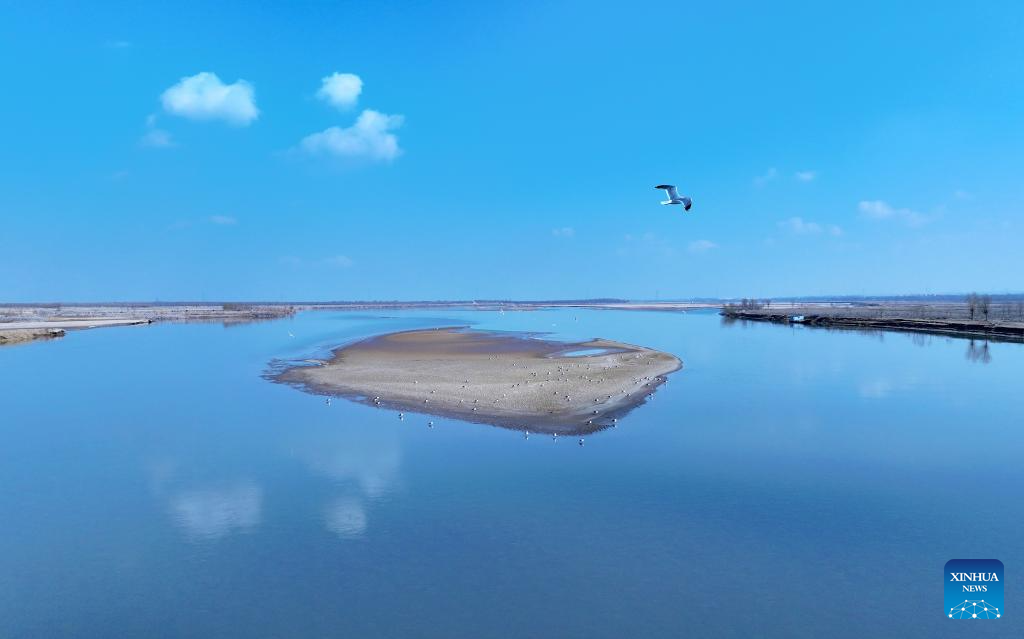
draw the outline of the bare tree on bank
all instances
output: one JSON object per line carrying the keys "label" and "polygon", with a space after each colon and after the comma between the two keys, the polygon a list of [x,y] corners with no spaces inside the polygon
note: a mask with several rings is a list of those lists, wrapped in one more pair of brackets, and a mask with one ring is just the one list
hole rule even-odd
{"label": "bare tree on bank", "polygon": [[978,304],[978,297],[977,293],[971,293],[966,297],[967,311],[968,309],[969,318],[973,320],[976,316]]}
{"label": "bare tree on bank", "polygon": [[724,308],[732,310],[738,309],[746,311],[749,310],[760,310],[765,306],[755,298],[742,298],[739,304],[731,303],[724,304]]}
{"label": "bare tree on bank", "polygon": [[991,305],[991,296],[986,294],[978,296],[978,309],[985,321],[989,320]]}

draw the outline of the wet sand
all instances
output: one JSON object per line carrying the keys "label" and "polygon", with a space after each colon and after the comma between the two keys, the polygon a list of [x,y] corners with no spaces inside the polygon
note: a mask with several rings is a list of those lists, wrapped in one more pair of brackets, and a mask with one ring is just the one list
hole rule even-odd
{"label": "wet sand", "polygon": [[336,350],[330,360],[288,368],[271,376],[276,381],[296,385],[314,393],[337,396],[403,411],[455,417],[465,420],[542,433],[585,434],[616,425],[619,418],[641,403],[683,363],[673,355],[642,347],[601,339],[578,343],[557,342],[515,333],[498,333],[452,328],[398,332],[365,340]]}

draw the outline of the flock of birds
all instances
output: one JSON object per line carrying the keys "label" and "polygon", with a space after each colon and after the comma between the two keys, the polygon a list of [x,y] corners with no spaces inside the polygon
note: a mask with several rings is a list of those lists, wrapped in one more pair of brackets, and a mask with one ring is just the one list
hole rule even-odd
{"label": "flock of birds", "polygon": [[[558,365],[556,371],[561,377],[551,378],[552,371],[546,371],[546,375],[542,381],[535,379],[540,387],[544,387],[545,383],[558,382],[570,383],[570,368],[582,366],[574,363],[567,365]],[[649,387],[651,383],[667,383],[667,377],[638,376],[630,378],[635,386]],[[605,378],[593,378],[585,373],[578,376],[582,380],[594,382],[603,382]],[[596,397],[593,401],[597,404],[612,400],[612,394],[602,397]],[[375,406],[380,406],[382,401],[381,396],[376,396],[371,400]],[[633,391],[624,387],[621,391],[625,397],[631,396]],[[493,402],[496,406],[501,399],[505,399],[509,396],[505,392],[501,398],[495,398]],[[529,383],[528,381],[511,384],[513,389]],[[465,379],[460,389],[466,389],[470,383],[470,379]],[[618,418],[611,418],[611,427],[617,427]],[[405,420],[404,412],[398,412],[398,420]],[[529,429],[524,429],[524,438],[528,439],[530,434]],[[584,446],[584,438],[580,437],[578,441],[579,446]],[[567,394],[563,396],[567,402],[571,402],[571,396]],[[427,428],[434,428],[434,421],[430,420]],[[431,398],[425,397],[422,403],[429,404]],[[332,400],[328,397],[325,401],[326,405],[330,406]],[[552,433],[552,439],[557,442],[558,434]],[[594,408],[592,415],[599,415],[600,411]],[[539,375],[536,371],[529,374],[535,378]],[[653,397],[653,393],[646,393],[645,398]],[[593,419],[588,419],[587,425],[593,425]],[[585,369],[590,370],[592,366],[585,363]],[[466,400],[460,399],[458,404],[464,404]],[[512,362],[512,367],[518,367],[517,362]],[[495,355],[490,358],[496,360],[500,357]],[[473,403],[478,404],[480,399],[474,399]],[[635,354],[635,358],[641,358],[641,354]],[[429,394],[435,394],[437,390],[431,390]],[[560,391],[556,390],[552,395],[558,395]],[[472,409],[475,413],[478,409],[475,405]],[[414,380],[413,384],[418,384],[420,380]],[[529,369],[524,364],[523,369]],[[549,413],[555,413],[552,409]]]}

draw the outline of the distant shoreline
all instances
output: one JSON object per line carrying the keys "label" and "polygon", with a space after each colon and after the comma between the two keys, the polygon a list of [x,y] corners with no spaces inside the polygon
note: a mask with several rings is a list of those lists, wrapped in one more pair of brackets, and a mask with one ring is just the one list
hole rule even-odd
{"label": "distant shoreline", "polygon": [[270,380],[288,384],[316,394],[341,397],[366,404],[398,410],[442,416],[541,433],[576,435],[593,432],[616,425],[618,419],[643,402],[665,381],[665,376],[683,367],[681,361],[672,354],[604,339],[575,343],[556,342],[525,335],[450,328],[396,332],[364,340],[335,350],[331,360],[302,363],[268,375]]}
{"label": "distant shoreline", "polygon": [[593,300],[522,301],[518,302],[490,301],[339,302],[325,303],[144,303],[0,304],[0,345],[59,336],[48,331],[59,329],[73,330],[164,322],[217,322],[227,326],[287,318],[301,311],[393,311],[427,309],[524,312],[555,308],[607,310],[685,312],[689,310],[718,308],[712,304],[683,302],[633,302],[603,298]]}
{"label": "distant shoreline", "polygon": [[534,310],[548,308],[567,308],[682,311],[696,309],[719,308],[722,304],[709,301],[637,301],[610,299],[591,300],[457,300],[298,302],[86,302],[64,303],[0,303],[0,318],[11,315],[58,313],[71,313],[86,314],[91,312],[133,314],[144,313],[153,316],[167,316],[184,313],[187,309],[193,312],[221,313],[222,309],[259,309],[268,314],[279,314],[285,311],[332,310],[357,310],[448,309],[487,310]]}
{"label": "distant shoreline", "polygon": [[156,322],[218,322],[229,325],[287,317],[295,314],[294,308],[281,306],[269,307],[240,304],[198,305],[163,305],[159,306],[137,305],[0,305],[0,345],[64,336],[66,330],[84,330],[96,328],[150,324]]}
{"label": "distant shoreline", "polygon": [[[1019,342],[1024,341],[1024,297],[1017,295],[990,296],[990,313],[971,315],[962,296],[907,296],[895,298],[838,297],[830,301],[743,300],[742,304],[708,300],[690,301],[632,301],[610,298],[575,300],[479,300],[259,303],[116,302],[106,303],[0,303],[0,345],[57,337],[56,330],[77,330],[100,327],[161,322],[216,322],[228,326],[287,318],[301,311],[395,311],[425,309],[477,311],[528,312],[550,309],[605,310],[680,313],[689,311],[719,309],[726,319],[800,324],[817,327],[858,330],[886,330],[944,335],[954,337]],[[803,321],[793,321],[795,316],[803,316]]]}
{"label": "distant shoreline", "polygon": [[[754,321],[850,330],[879,330],[920,333],[962,338],[1012,342],[1024,342],[1024,322],[994,321],[925,317],[914,317],[912,311],[903,310],[903,316],[881,317],[871,317],[845,310],[830,309],[827,313],[820,307],[794,307],[774,310],[756,309],[723,309],[720,314],[728,320]],[[900,313],[889,308],[895,316]]]}

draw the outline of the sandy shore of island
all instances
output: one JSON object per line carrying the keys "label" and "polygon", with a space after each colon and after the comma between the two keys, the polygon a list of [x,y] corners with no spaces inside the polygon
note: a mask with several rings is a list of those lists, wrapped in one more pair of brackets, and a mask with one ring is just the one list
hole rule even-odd
{"label": "sandy shore of island", "polygon": [[56,328],[42,328],[34,327],[32,328],[24,328],[10,329],[0,328],[0,346],[19,344],[36,340],[51,339],[63,337],[65,333],[64,329]]}
{"label": "sandy shore of island", "polygon": [[458,327],[400,332],[372,338],[335,350],[331,360],[288,368],[275,374],[272,379],[324,395],[332,395],[398,410],[446,416],[534,432],[576,434],[593,432],[613,425],[630,410],[640,404],[682,364],[675,355],[600,338],[581,343],[563,343],[517,334],[482,332]]}

